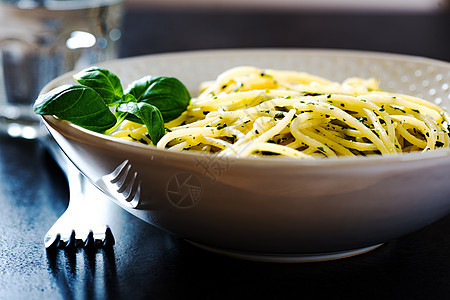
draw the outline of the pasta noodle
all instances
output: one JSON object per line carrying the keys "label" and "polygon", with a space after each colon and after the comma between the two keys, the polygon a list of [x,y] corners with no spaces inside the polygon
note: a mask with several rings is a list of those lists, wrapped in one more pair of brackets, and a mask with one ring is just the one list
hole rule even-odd
{"label": "pasta noodle", "polygon": [[[192,99],[190,106],[180,117],[166,124],[166,133],[157,144],[157,148],[166,149],[170,151],[198,151],[212,153],[222,156],[246,157],[251,156],[282,156],[303,159],[326,157],[355,156],[377,154],[392,154],[416,151],[426,151],[449,146],[448,114],[444,109],[425,100],[411,96],[383,91],[379,89],[378,83],[376,79],[349,78],[340,84],[308,73],[267,69],[263,70],[248,66],[240,66],[222,73],[215,81],[203,82],[199,96]],[[147,134],[147,129],[142,125],[127,121],[110,135],[147,144],[151,144]]]}

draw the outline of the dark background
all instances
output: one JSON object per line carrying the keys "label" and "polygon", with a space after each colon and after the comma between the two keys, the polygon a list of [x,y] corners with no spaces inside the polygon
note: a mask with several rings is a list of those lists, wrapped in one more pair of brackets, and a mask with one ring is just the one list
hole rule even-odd
{"label": "dark background", "polygon": [[[367,299],[445,299],[450,297],[450,217],[445,218],[419,231],[388,243],[369,253],[347,259],[315,263],[285,264],[244,261],[217,255],[198,249],[183,241],[169,236],[114,206],[109,222],[117,241],[112,251],[101,250],[89,254],[84,251],[47,253],[43,244],[43,235],[64,211],[68,203],[68,188],[64,175],[39,142],[13,139],[0,135],[0,299],[116,299],[223,299],[246,298],[277,299],[330,297],[340,299],[358,298]],[[145,10],[140,7],[126,10],[121,53],[122,57],[174,51],[223,48],[332,48],[378,51],[415,55],[450,61],[450,15],[446,12],[408,13],[367,12],[261,11],[227,11],[207,10],[195,11]]]}
{"label": "dark background", "polygon": [[121,53],[124,56],[131,56],[172,51],[223,48],[253,48],[257,47],[282,48],[315,48],[348,49],[388,52],[430,57],[446,61],[450,61],[450,14],[445,11],[430,13],[390,13],[378,11],[374,12],[362,11],[345,12],[293,11],[280,11],[272,12],[265,10],[253,12],[247,10],[241,11],[180,11],[171,12],[163,9],[158,12],[150,11],[134,11],[125,22],[124,46]]}

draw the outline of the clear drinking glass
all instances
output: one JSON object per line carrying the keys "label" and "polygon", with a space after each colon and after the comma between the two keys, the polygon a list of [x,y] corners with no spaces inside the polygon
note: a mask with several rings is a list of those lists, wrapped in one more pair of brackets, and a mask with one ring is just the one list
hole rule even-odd
{"label": "clear drinking glass", "polygon": [[44,134],[39,119],[32,111],[32,106],[42,87],[52,79],[63,73],[117,57],[121,31],[122,9],[122,0],[0,0],[0,131],[14,137],[19,137],[32,139]]}

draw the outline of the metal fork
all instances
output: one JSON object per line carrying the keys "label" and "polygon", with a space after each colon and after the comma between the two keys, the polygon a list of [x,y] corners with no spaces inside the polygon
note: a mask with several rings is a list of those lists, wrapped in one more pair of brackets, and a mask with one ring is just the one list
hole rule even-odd
{"label": "metal fork", "polygon": [[79,171],[71,161],[65,155],[50,135],[41,138],[42,143],[63,170],[67,178],[69,187],[69,204],[66,210],[45,235],[44,240],[45,247],[49,250],[61,248],[66,249],[70,249],[83,248],[87,250],[112,247],[115,243],[115,239],[109,226],[105,224],[102,218],[106,213],[104,210],[104,202],[91,191],[86,191],[87,179]]}

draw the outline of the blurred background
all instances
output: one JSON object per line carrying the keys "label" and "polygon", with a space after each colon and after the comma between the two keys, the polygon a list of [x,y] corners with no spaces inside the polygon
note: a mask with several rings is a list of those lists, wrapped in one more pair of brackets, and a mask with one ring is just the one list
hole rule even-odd
{"label": "blurred background", "polygon": [[255,8],[261,10],[267,9],[274,10],[290,10],[294,9],[309,10],[326,10],[330,11],[343,10],[372,10],[387,11],[398,10],[403,12],[408,11],[418,11],[420,12],[444,9],[448,6],[449,1],[445,0],[369,0],[362,1],[358,0],[280,0],[276,1],[266,0],[126,0],[130,5],[144,7],[174,8],[185,9],[249,9],[254,10]]}
{"label": "blurred background", "polygon": [[[450,0],[276,0],[125,0],[126,8],[121,56],[126,56],[160,52],[199,49],[249,47],[284,47],[339,48],[390,52],[431,57],[450,61],[449,40],[450,18]],[[131,31],[130,28],[142,28],[138,31]]]}

